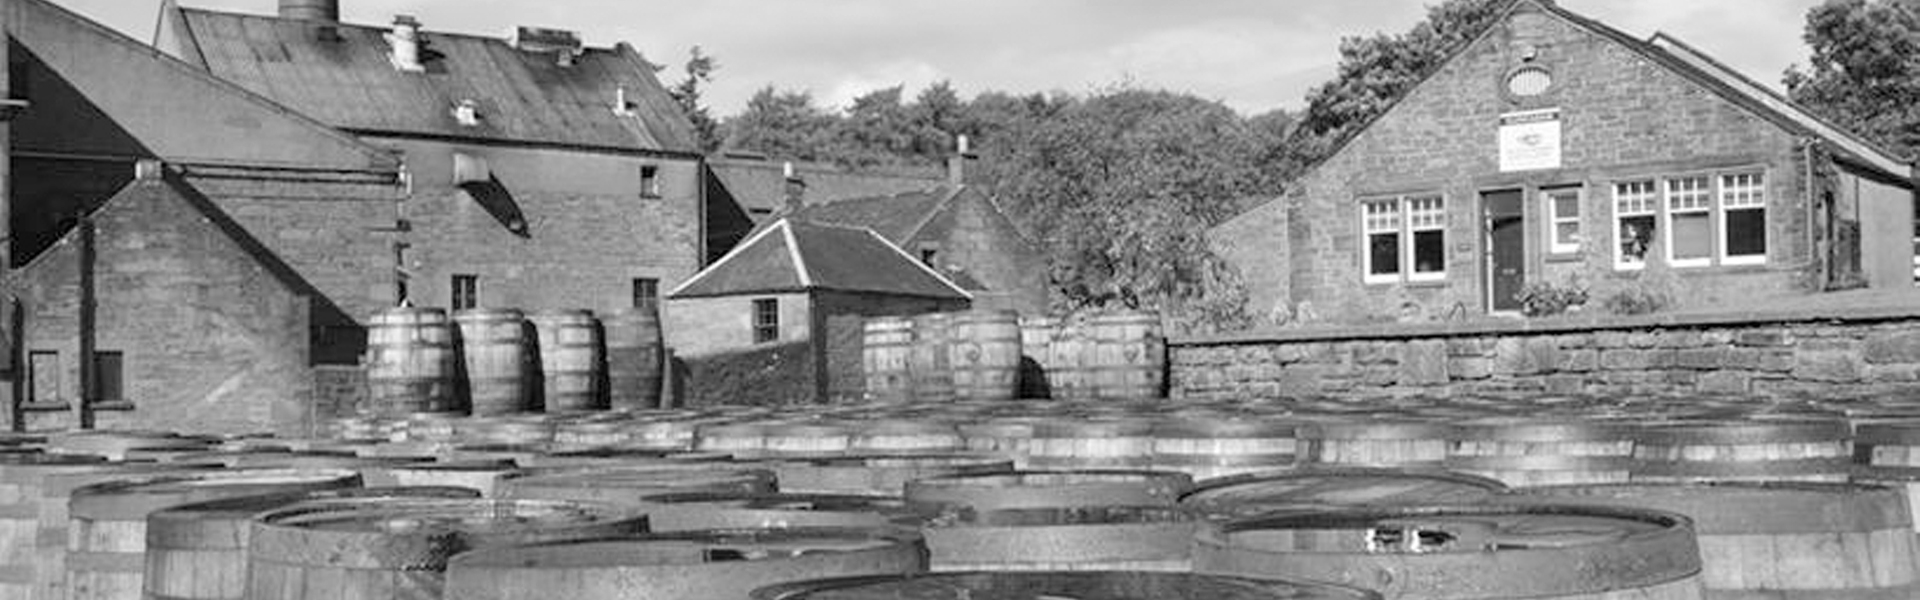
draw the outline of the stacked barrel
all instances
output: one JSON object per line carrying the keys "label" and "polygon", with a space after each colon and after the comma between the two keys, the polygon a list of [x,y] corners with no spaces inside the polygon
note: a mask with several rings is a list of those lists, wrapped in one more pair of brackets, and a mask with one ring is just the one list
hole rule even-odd
{"label": "stacked barrel", "polygon": [[874,317],[865,321],[862,362],[868,396],[870,400],[939,402],[951,399],[1003,400],[1029,398],[1133,400],[1161,398],[1165,393],[1165,348],[1158,315],[1141,312],[1115,312],[1059,318],[1023,318],[1010,311],[975,310],[966,312]]}
{"label": "stacked barrel", "polygon": [[509,416],[530,413],[577,413],[603,411],[615,406],[636,411],[660,406],[664,359],[659,317],[651,311],[623,310],[597,320],[590,311],[553,310],[527,314],[511,309],[473,309],[456,312],[450,317],[441,309],[403,307],[385,310],[370,319],[367,367],[370,396],[358,416],[345,418],[336,426],[370,438],[394,437],[407,421],[440,415]]}

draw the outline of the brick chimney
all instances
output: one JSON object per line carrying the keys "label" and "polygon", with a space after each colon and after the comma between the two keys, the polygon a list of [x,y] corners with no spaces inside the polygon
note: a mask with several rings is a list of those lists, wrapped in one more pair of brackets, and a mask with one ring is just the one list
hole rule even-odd
{"label": "brick chimney", "polygon": [[396,15],[392,31],[385,36],[391,47],[390,60],[397,70],[408,72],[423,72],[425,68],[420,59],[421,35],[421,26],[418,20],[408,15]]}
{"label": "brick chimney", "polygon": [[969,136],[959,134],[956,138],[956,152],[947,158],[948,176],[948,185],[958,187],[966,183],[965,175],[966,165],[969,161],[978,158],[971,151]]}
{"label": "brick chimney", "polygon": [[785,187],[784,204],[782,210],[784,214],[790,216],[798,213],[804,206],[804,199],[806,187],[805,181],[797,173],[792,162],[785,162],[783,168]]}
{"label": "brick chimney", "polygon": [[308,21],[314,24],[317,39],[327,41],[338,41],[339,0],[279,0],[278,16],[285,19]]}

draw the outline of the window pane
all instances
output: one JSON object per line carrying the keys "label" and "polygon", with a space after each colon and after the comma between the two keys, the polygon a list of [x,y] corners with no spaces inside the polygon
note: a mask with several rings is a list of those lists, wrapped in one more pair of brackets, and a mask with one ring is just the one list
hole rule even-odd
{"label": "window pane", "polygon": [[1575,218],[1579,216],[1580,203],[1577,193],[1553,193],[1554,218],[1558,219]]}
{"label": "window pane", "polygon": [[1616,214],[1620,215],[1641,214],[1652,214],[1657,207],[1655,203],[1657,198],[1655,183],[1649,180],[1645,181],[1628,182],[1617,184],[1615,189],[1616,205]]}
{"label": "window pane", "polygon": [[1644,215],[1642,216],[1624,217],[1619,220],[1620,249],[1621,263],[1643,263],[1647,252],[1652,243],[1656,228],[1654,215]]}
{"label": "window pane", "polygon": [[1710,180],[1706,177],[1693,177],[1689,178],[1679,178],[1668,180],[1667,188],[1669,209],[1674,211],[1687,210],[1703,210],[1711,207],[1711,191]]}
{"label": "window pane", "polygon": [[1400,254],[1399,235],[1395,233],[1374,234],[1368,236],[1369,275],[1391,275],[1399,273]]}
{"label": "window pane", "polygon": [[1728,256],[1764,256],[1766,252],[1766,222],[1764,209],[1729,210],[1726,214],[1726,247]]}
{"label": "window pane", "polygon": [[1413,237],[1414,261],[1414,273],[1445,273],[1445,265],[1444,230],[1429,230],[1416,232]]}
{"label": "window pane", "polygon": [[1761,173],[1749,173],[1723,176],[1721,199],[1723,207],[1765,207],[1765,194],[1764,179]]}
{"label": "window pane", "polygon": [[29,356],[29,399],[34,402],[57,402],[61,396],[60,384],[62,377],[57,353],[49,351],[32,351]]}
{"label": "window pane", "polygon": [[1560,222],[1555,224],[1555,243],[1559,245],[1578,245],[1581,241],[1580,231],[1578,222]]}
{"label": "window pane", "polygon": [[1673,244],[1672,257],[1677,260],[1698,259],[1710,258],[1712,250],[1712,233],[1710,227],[1710,217],[1708,213],[1684,213],[1671,215],[1672,229],[1671,243]]}
{"label": "window pane", "polygon": [[96,397],[99,401],[114,402],[125,400],[124,387],[123,354],[119,352],[97,352],[95,356],[94,371]]}

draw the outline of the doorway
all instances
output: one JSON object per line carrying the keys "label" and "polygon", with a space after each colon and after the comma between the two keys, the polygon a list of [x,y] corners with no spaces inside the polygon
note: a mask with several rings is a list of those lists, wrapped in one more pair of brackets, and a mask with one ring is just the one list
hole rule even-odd
{"label": "doorway", "polygon": [[1485,276],[1486,280],[1487,304],[1490,313],[1518,313],[1522,308],[1519,295],[1526,282],[1526,259],[1525,244],[1527,227],[1524,212],[1524,192],[1520,190],[1504,190],[1482,193],[1482,201],[1486,241]]}

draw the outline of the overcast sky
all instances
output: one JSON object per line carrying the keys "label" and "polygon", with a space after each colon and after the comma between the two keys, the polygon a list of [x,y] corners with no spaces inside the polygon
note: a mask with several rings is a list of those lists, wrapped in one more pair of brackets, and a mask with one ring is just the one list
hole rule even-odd
{"label": "overcast sky", "polygon": [[[629,41],[652,61],[679,67],[691,46],[700,45],[721,64],[708,98],[720,114],[736,113],[754,91],[766,85],[810,91],[825,104],[836,105],[869,90],[903,84],[912,92],[939,80],[950,80],[967,96],[984,90],[1085,92],[1118,84],[1183,91],[1222,101],[1247,114],[1301,106],[1309,88],[1331,77],[1341,36],[1405,31],[1422,17],[1425,0],[341,0],[344,21],[386,25],[394,14],[415,14],[429,30],[503,35],[519,24],[578,30],[590,46]],[[1820,0],[1560,0],[1561,5],[1643,37],[1662,30],[1706,51],[1756,79],[1776,86],[1788,65],[1805,62],[1808,52],[1801,37],[1806,11]],[[161,0],[52,0],[148,42]],[[260,13],[275,11],[275,0],[182,0],[187,6]]]}

